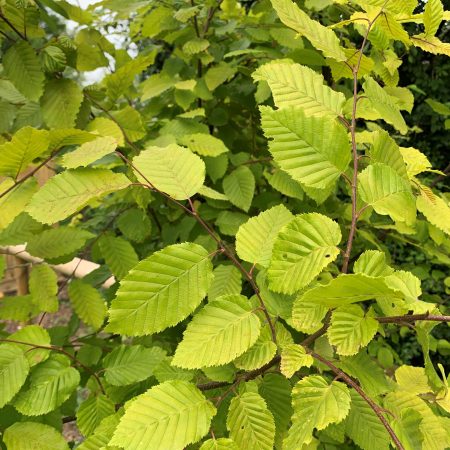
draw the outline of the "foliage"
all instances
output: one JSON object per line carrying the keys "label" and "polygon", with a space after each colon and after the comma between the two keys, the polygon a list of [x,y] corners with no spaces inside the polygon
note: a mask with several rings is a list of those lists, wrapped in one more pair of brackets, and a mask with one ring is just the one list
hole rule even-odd
{"label": "foliage", "polygon": [[[81,450],[224,449],[302,449],[335,448],[444,450],[450,446],[450,398],[446,368],[436,362],[433,351],[446,358],[450,344],[443,336],[450,317],[445,315],[450,283],[445,273],[450,265],[450,194],[441,190],[443,177],[422,151],[418,115],[423,107],[447,124],[450,106],[427,94],[402,63],[409,58],[448,57],[450,45],[444,39],[450,14],[439,0],[428,0],[425,7],[414,0],[306,0],[170,2],[106,0],[85,8],[51,0],[4,0],[0,2],[2,69],[0,81],[0,246],[24,244],[30,254],[43,260],[32,267],[27,295],[0,298],[0,320],[20,322],[17,332],[0,331],[0,447],[12,450],[69,448],[62,432],[62,423],[75,422],[83,441],[69,444]],[[97,262],[100,267],[80,280],[73,275],[59,286],[54,266],[71,261],[76,255]],[[46,326],[44,319],[63,305],[71,310],[68,323]],[[419,350],[413,367],[400,349],[406,338]],[[41,187],[33,176],[48,164],[57,172]],[[114,46],[109,38],[114,32],[121,36]],[[68,302],[59,298],[67,285]],[[65,31],[66,20],[76,25]],[[429,277],[426,267],[437,267]]]}

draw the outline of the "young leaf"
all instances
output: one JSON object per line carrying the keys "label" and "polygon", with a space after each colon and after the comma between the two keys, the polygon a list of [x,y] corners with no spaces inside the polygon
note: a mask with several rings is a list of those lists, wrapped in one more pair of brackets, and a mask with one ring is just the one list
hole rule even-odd
{"label": "young leaf", "polygon": [[221,297],[205,306],[200,312],[196,314],[184,333],[183,339],[177,348],[172,364],[179,367],[191,369],[227,364],[242,354],[254,344],[258,338],[261,326],[258,318],[252,311],[252,306],[248,299],[239,295],[231,295]]}
{"label": "young leaf", "polygon": [[418,210],[422,213],[429,222],[434,225],[448,235],[450,235],[450,208],[449,203],[437,196],[435,196],[432,202],[423,192],[417,199],[417,206]]}
{"label": "young leaf", "polygon": [[255,188],[255,179],[253,174],[247,166],[241,166],[236,169],[223,180],[223,188],[225,194],[231,203],[247,212],[251,205]]}
{"label": "young leaf", "polygon": [[399,389],[407,391],[413,394],[427,394],[432,390],[428,382],[428,378],[426,375],[424,367],[416,367],[405,365],[403,365],[395,370],[395,376]]}
{"label": "young leaf", "polygon": [[208,252],[201,246],[191,243],[184,243],[166,247],[142,261],[122,279],[116,298],[112,301],[108,329],[114,332],[127,335],[137,336],[155,333],[177,324],[195,310],[205,296],[213,277],[211,264]]}
{"label": "young leaf", "polygon": [[274,445],[275,431],[275,426],[274,419],[263,398],[256,393],[251,392],[247,392],[243,394],[233,398],[230,405],[227,420],[227,427],[230,432],[230,437],[235,441],[239,448],[248,448],[264,450],[272,450]]}
{"label": "young leaf", "polygon": [[266,137],[271,140],[269,144],[269,149],[277,165],[284,170],[295,180],[307,186],[324,189],[333,184],[346,169],[350,161],[350,147],[347,135],[344,128],[332,116],[307,116],[301,107],[288,107],[278,110],[274,110],[268,107],[260,107],[262,124]]}
{"label": "young leaf", "polygon": [[337,352],[341,355],[353,355],[357,353],[359,349],[368,345],[378,330],[378,321],[371,317],[364,315],[364,311],[359,305],[349,305],[344,307],[338,308],[332,313],[331,324],[327,332],[330,344],[337,346]]}
{"label": "young leaf", "polygon": [[428,0],[426,4],[423,16],[423,20],[425,28],[425,32],[426,36],[434,36],[438,30],[439,27],[443,19],[444,9],[441,0]]}
{"label": "young leaf", "polygon": [[401,416],[394,419],[391,424],[394,431],[404,446],[405,450],[412,450],[424,448],[423,445],[423,435],[421,431],[422,418],[420,413],[410,408],[401,411]]}
{"label": "young leaf", "polygon": [[121,237],[109,236],[102,236],[99,241],[100,249],[107,265],[118,280],[120,280],[134,267],[138,264],[139,260],[135,250],[129,242]]}
{"label": "young leaf", "polygon": [[69,447],[62,435],[52,426],[36,422],[16,422],[4,431],[3,439],[8,449],[15,450],[31,450],[39,448],[39,450],[69,450]]}
{"label": "young leaf", "polygon": [[197,153],[202,156],[213,157],[219,156],[221,154],[228,152],[229,150],[221,140],[209,134],[199,133],[192,134],[186,135],[180,141],[185,145],[192,151]]}
{"label": "young leaf", "polygon": [[241,225],[236,236],[236,252],[240,258],[253,264],[259,264],[264,267],[268,267],[272,254],[274,242],[281,228],[292,220],[294,216],[291,213],[284,205],[278,205],[261,213],[257,216],[251,218],[245,224]]}
{"label": "young leaf", "polygon": [[323,325],[322,322],[328,310],[326,307],[312,302],[300,301],[295,301],[293,305],[292,314],[292,324],[295,329],[304,333],[311,334],[318,330]]}
{"label": "young leaf", "polygon": [[17,345],[9,344],[0,344],[0,408],[2,408],[14,397],[24,384],[29,371],[29,365],[24,353]]}
{"label": "young leaf", "polygon": [[375,250],[367,250],[359,256],[353,267],[353,271],[355,274],[360,273],[372,277],[384,277],[389,275],[393,273],[394,269],[387,265],[386,260],[386,254],[382,252]]}
{"label": "young leaf", "polygon": [[26,210],[35,219],[43,223],[52,224],[64,219],[86,206],[91,200],[109,193],[126,188],[131,183],[125,175],[104,169],[80,168],[66,171],[50,179],[33,197]]}
{"label": "young leaf", "polygon": [[301,345],[295,344],[291,344],[283,347],[281,353],[281,363],[280,370],[282,374],[288,378],[290,378],[302,367],[309,367],[313,364],[313,360],[312,356],[306,353],[305,349]]}
{"label": "young leaf", "polygon": [[201,159],[185,148],[172,144],[165,148],[153,147],[149,147],[132,160],[136,170],[136,175],[142,183],[150,183],[158,189],[168,194],[175,199],[180,200],[188,199],[198,192],[204,182],[205,174],[205,165]]}
{"label": "young leaf", "polygon": [[[44,347],[51,347],[51,341],[50,336],[47,330],[38,325],[29,325],[22,328],[10,335],[10,339],[19,341]],[[24,344],[14,344],[24,352],[30,366],[31,367],[44,361],[49,357],[50,349],[42,348],[33,348],[32,346]]]}
{"label": "young leaf", "polygon": [[90,398],[81,403],[76,415],[77,421],[77,427],[84,436],[88,436],[92,434],[104,418],[114,414],[115,412],[115,407],[113,402],[106,396],[101,394]]}
{"label": "young leaf", "polygon": [[268,277],[270,284],[270,288],[276,292],[291,294],[306,286],[329,264],[334,261],[339,253],[337,246],[341,239],[341,233],[338,224],[327,217],[317,213],[297,215],[292,221],[281,230],[274,244],[272,257],[268,271]]}
{"label": "young leaf", "polygon": [[29,288],[32,298],[33,303],[38,307],[40,311],[47,312],[56,312],[58,309],[58,303],[57,294],[58,290],[57,277],[56,273],[47,265],[43,264],[33,266],[29,278]]}
{"label": "young leaf", "polygon": [[221,296],[241,293],[242,285],[241,272],[233,265],[219,265],[213,270],[214,277],[208,292],[208,300],[211,302]]}
{"label": "young leaf", "polygon": [[126,410],[111,440],[109,445],[115,445],[128,450],[159,450],[165,447],[174,450],[183,450],[187,445],[198,441],[208,432],[211,420],[216,412],[214,407],[193,384],[182,381],[169,381],[153,387],[145,393],[135,398]]}
{"label": "young leaf", "polygon": [[298,106],[302,108],[307,115],[316,115],[318,116],[329,115],[335,116],[341,114],[342,109],[345,99],[343,94],[335,91],[324,84],[323,76],[306,66],[274,61],[258,68],[252,75],[256,81],[264,80],[268,82],[274,98],[274,103],[278,108],[282,108],[290,106]]}

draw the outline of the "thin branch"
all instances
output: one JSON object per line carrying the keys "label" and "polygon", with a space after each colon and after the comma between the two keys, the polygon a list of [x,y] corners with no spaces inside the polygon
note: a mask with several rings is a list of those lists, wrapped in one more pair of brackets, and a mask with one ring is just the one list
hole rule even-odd
{"label": "thin branch", "polygon": [[425,313],[426,314],[416,314],[399,316],[377,317],[376,320],[381,323],[399,323],[406,322],[408,323],[418,321],[427,321],[446,322],[450,322],[450,316],[446,315],[433,315]]}

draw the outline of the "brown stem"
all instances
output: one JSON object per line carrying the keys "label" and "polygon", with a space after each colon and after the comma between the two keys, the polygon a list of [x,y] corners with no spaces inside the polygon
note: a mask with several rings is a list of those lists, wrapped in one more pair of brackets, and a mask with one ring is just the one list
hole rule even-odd
{"label": "brown stem", "polygon": [[425,313],[426,314],[407,315],[399,316],[377,317],[376,320],[381,323],[399,323],[406,322],[408,323],[418,321],[427,321],[446,322],[450,322],[450,316],[446,315],[433,315]]}
{"label": "brown stem", "polygon": [[397,435],[396,434],[383,414],[384,410],[368,396],[354,380],[330,361],[326,359],[320,355],[312,351],[307,349],[307,352],[316,359],[331,369],[331,371],[344,381],[358,393],[366,402],[374,412],[377,416],[389,434],[395,445],[399,450],[405,450]]}

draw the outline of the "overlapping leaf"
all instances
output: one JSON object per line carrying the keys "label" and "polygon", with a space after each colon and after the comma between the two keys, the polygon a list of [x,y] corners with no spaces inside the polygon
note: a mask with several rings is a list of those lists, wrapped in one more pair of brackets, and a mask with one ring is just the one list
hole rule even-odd
{"label": "overlapping leaf", "polygon": [[18,392],[25,382],[29,371],[29,363],[23,351],[17,345],[7,344],[2,344],[0,347],[0,407],[3,408]]}
{"label": "overlapping leaf", "polygon": [[16,422],[5,430],[3,437],[3,439],[8,449],[15,450],[33,450],[39,448],[39,450],[69,450],[69,447],[64,438],[54,427],[46,424],[35,422]]}
{"label": "overlapping leaf", "polygon": [[255,179],[253,174],[249,168],[245,166],[240,166],[223,179],[223,184],[224,192],[227,197],[234,205],[247,212],[251,205],[255,189]]}

